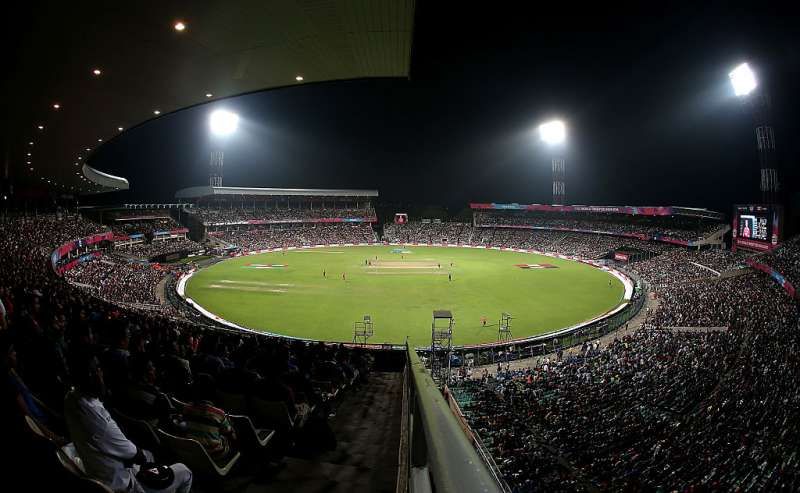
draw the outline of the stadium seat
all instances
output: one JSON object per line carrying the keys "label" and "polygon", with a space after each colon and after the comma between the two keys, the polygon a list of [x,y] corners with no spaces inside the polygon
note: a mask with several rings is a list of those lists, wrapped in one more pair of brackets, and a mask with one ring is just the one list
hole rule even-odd
{"label": "stadium seat", "polygon": [[239,414],[245,414],[248,412],[246,395],[241,394],[229,393],[217,390],[217,403],[219,407],[228,413]]}
{"label": "stadium seat", "polygon": [[252,397],[250,401],[252,414],[258,424],[269,424],[274,426],[279,430],[285,430],[294,428],[295,424],[294,420],[286,405],[283,401],[270,401],[261,399],[257,397]]}
{"label": "stadium seat", "polygon": [[173,405],[177,411],[182,413],[185,408],[188,404],[184,401],[182,401],[174,397],[171,397],[171,402],[172,400]]}
{"label": "stadium seat", "polygon": [[241,452],[237,452],[224,464],[217,464],[208,454],[201,444],[195,440],[174,436],[158,428],[157,433],[165,448],[169,450],[176,459],[189,467],[193,474],[200,476],[214,478],[222,478],[226,477],[234,466],[239,460],[241,456]]}
{"label": "stadium seat", "polygon": [[113,493],[112,489],[103,483],[87,476],[82,462],[76,451],[74,444],[70,443],[57,449],[56,452],[58,459],[65,471],[74,478],[80,481],[81,485],[78,491]]}
{"label": "stadium seat", "polygon": [[255,449],[265,449],[275,435],[275,430],[267,429],[260,429],[255,427],[252,421],[248,416],[240,415],[227,415],[231,421],[244,448]]}
{"label": "stadium seat", "polygon": [[26,423],[28,427],[34,435],[48,441],[52,443],[52,441],[42,430],[36,422],[30,416],[26,415],[24,417]]}
{"label": "stadium seat", "polygon": [[158,451],[161,447],[160,440],[152,425],[144,420],[133,418],[115,409],[111,408],[109,411],[111,415],[128,438],[142,448],[152,451]]}

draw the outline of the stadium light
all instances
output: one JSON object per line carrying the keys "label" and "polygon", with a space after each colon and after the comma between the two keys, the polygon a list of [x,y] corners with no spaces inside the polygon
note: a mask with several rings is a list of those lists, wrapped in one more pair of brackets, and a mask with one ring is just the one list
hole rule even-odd
{"label": "stadium light", "polygon": [[729,78],[736,96],[746,96],[757,87],[757,83],[755,75],[747,63],[743,63],[739,65],[729,73]]}
{"label": "stadium light", "polygon": [[544,142],[550,145],[562,144],[566,138],[566,131],[565,124],[560,120],[554,120],[549,122],[544,123],[539,126],[540,139]]}
{"label": "stadium light", "polygon": [[212,112],[209,118],[209,123],[212,133],[219,136],[226,136],[235,132],[238,126],[239,116],[236,114],[226,110],[217,110]]}

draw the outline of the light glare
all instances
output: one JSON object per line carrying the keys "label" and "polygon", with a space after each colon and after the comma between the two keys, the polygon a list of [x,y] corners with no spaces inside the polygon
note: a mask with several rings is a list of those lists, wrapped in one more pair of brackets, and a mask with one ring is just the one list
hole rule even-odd
{"label": "light glare", "polygon": [[224,136],[232,134],[237,129],[239,118],[237,114],[224,110],[217,110],[211,113],[209,120],[210,129],[215,135]]}
{"label": "light glare", "polygon": [[736,96],[746,96],[757,87],[757,83],[755,75],[747,63],[742,63],[729,73],[729,78],[733,87]]}
{"label": "light glare", "polygon": [[181,32],[185,30],[186,29],[186,25],[182,22],[179,21],[174,24],[174,29],[177,31]]}
{"label": "light glare", "polygon": [[548,144],[554,145],[555,144],[559,144],[564,142],[566,137],[566,129],[564,123],[559,120],[555,120],[544,123],[539,126],[539,132],[541,140]]}

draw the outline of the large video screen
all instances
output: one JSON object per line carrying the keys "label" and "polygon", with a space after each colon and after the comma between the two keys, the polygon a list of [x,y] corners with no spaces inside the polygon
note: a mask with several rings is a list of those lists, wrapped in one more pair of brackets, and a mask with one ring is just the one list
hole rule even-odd
{"label": "large video screen", "polygon": [[757,250],[767,250],[773,248],[779,243],[781,236],[782,209],[778,206],[772,205],[757,205],[734,205],[733,233],[734,243],[739,247]]}

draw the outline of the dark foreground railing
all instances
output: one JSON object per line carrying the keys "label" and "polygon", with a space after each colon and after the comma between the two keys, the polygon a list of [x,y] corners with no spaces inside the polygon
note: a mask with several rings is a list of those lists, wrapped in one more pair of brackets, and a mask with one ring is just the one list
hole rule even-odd
{"label": "dark foreground railing", "polygon": [[473,446],[443,396],[414,350],[407,350],[408,364],[405,375],[404,409],[400,456],[400,468],[397,489],[398,493],[440,492],[483,493],[503,492],[504,488]]}

